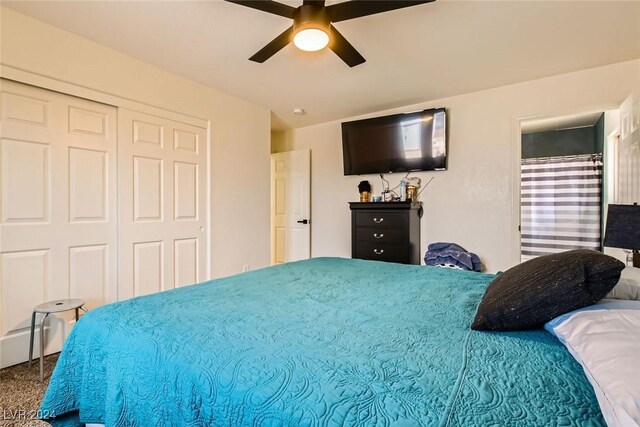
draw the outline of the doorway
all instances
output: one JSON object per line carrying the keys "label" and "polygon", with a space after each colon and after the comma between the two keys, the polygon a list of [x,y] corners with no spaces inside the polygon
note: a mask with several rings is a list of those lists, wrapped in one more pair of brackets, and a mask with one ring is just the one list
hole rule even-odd
{"label": "doorway", "polygon": [[521,225],[520,232],[521,262],[543,255],[575,249],[601,250],[603,198],[604,113],[600,112],[578,117],[558,118],[527,122],[523,122],[521,139],[520,210]]}
{"label": "doorway", "polygon": [[294,261],[308,259],[310,255],[311,232],[310,203],[310,150],[296,150],[271,154],[271,265]]}

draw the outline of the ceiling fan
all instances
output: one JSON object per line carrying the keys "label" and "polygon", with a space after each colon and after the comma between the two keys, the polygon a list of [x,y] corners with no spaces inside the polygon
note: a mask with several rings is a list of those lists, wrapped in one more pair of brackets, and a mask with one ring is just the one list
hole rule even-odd
{"label": "ceiling fan", "polygon": [[279,51],[292,41],[298,48],[308,51],[314,51],[319,50],[327,46],[341,58],[348,66],[353,67],[365,62],[364,58],[344,37],[332,24],[333,23],[431,2],[436,0],[358,0],[346,1],[325,6],[325,0],[304,0],[302,5],[297,8],[270,0],[226,0],[226,1],[288,18],[293,20],[294,24],[248,59],[252,61],[262,63]]}

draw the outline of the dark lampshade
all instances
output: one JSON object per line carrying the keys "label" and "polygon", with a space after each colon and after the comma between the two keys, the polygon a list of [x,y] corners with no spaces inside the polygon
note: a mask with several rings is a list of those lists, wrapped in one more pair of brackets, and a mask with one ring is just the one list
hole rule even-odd
{"label": "dark lampshade", "polygon": [[640,250],[640,205],[619,205],[609,204],[604,241],[604,246],[613,247],[631,250]]}

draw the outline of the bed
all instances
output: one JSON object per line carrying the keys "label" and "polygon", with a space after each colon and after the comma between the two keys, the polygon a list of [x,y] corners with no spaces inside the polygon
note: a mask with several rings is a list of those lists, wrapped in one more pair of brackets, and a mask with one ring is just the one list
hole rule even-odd
{"label": "bed", "polygon": [[415,266],[335,258],[319,258],[277,266],[100,307],[83,316],[70,334],[53,374],[40,411],[57,417],[47,420],[54,425],[78,426],[88,422],[110,425],[253,426],[505,426],[556,425],[605,426],[593,389],[581,368],[558,339],[542,329],[519,332],[477,332],[469,328],[479,302],[493,275],[424,266]]}

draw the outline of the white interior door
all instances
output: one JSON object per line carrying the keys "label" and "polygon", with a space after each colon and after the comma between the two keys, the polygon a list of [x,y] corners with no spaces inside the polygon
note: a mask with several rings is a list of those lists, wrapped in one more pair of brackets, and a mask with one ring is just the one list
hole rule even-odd
{"label": "white interior door", "polygon": [[[25,361],[28,356],[30,319],[33,307],[45,301],[68,298],[78,298],[86,300],[88,309],[116,299],[116,108],[109,106],[1,79],[1,103],[0,242],[0,368]],[[59,351],[74,321],[72,312],[49,318],[46,339],[46,353]],[[34,354],[39,354],[38,340],[35,340]]]}
{"label": "white interior door", "polygon": [[121,108],[118,112],[118,167],[119,229],[118,296],[120,300],[196,283],[206,279],[206,257],[207,233],[205,229],[207,212],[206,197],[208,185],[206,179],[206,130],[182,123]]}
{"label": "white interior door", "polygon": [[296,150],[271,155],[271,263],[276,264],[310,258],[310,150]]}

